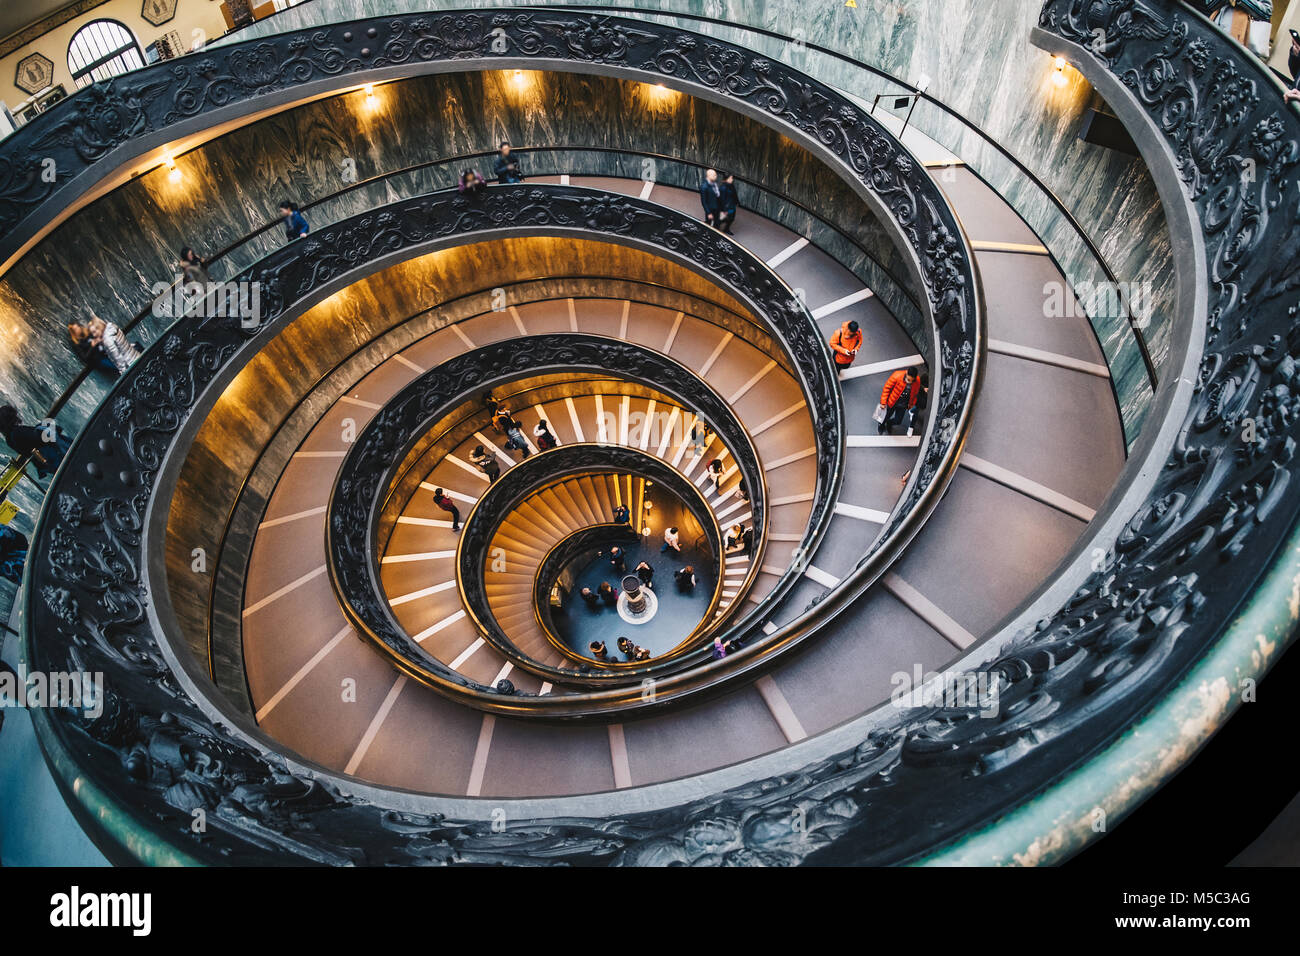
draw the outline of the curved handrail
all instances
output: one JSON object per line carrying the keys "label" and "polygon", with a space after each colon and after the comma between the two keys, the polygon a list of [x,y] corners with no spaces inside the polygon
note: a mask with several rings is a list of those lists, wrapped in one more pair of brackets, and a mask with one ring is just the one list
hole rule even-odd
{"label": "curved handrail", "polygon": [[[490,552],[488,545],[510,510],[523,500],[565,479],[592,472],[630,474],[651,479],[669,489],[700,520],[710,545],[720,560],[723,553],[721,531],[697,488],[676,470],[648,453],[624,446],[577,442],[534,454],[492,483],[466,516],[456,550],[457,583],[463,603],[477,630],[484,635],[513,662],[540,677],[555,676],[583,686],[591,666],[600,668],[596,673],[611,678],[640,681],[653,671],[637,662],[612,662],[603,666],[587,660],[583,669],[549,667],[526,656],[496,621],[486,591],[483,565]],[[700,636],[698,627],[693,627],[673,649],[653,660],[661,665],[690,650]]]}
{"label": "curved handrail", "polygon": [[[750,324],[752,319],[707,298],[681,292],[661,284],[641,279],[623,278],[620,282],[648,289],[666,290],[695,300],[717,310],[721,313]],[[214,627],[218,589],[215,585],[209,589],[206,618],[208,625],[204,643],[207,649],[208,675],[215,680],[217,676],[214,655]],[[232,504],[214,552],[213,568],[220,569],[226,561],[226,547],[238,505]],[[455,300],[441,302],[404,318],[403,323],[413,321],[419,316],[429,312],[446,310],[457,302],[483,295],[488,289],[481,289],[462,295]],[[686,312],[693,320],[710,324],[727,331],[735,331],[695,312]],[[537,279],[526,279],[491,287],[509,289],[536,284]],[[284,410],[283,419],[286,420],[303,405],[311,393],[299,397],[292,407]],[[531,304],[553,301],[550,295],[526,300],[510,299],[518,304],[526,301]],[[589,276],[553,275],[547,281],[564,281]],[[236,504],[243,495],[248,479],[247,474],[234,498]],[[347,361],[365,350],[368,345],[361,345],[343,361]],[[235,577],[242,581],[247,569],[245,565]],[[632,299],[643,304],[656,304],[647,299]],[[249,468],[249,476],[256,467],[255,463]],[[747,341],[743,333],[734,333]]]}
{"label": "curved handrail", "polygon": [[[837,225],[783,191],[738,177],[740,183],[748,189],[774,196],[782,203],[796,209],[828,228],[849,243],[893,281],[898,292],[920,311],[920,305],[904,283],[864,245]],[[425,169],[495,156],[495,151],[477,151],[447,156],[399,168],[349,184],[303,204],[302,211],[306,213],[357,190]],[[681,158],[660,153],[601,146],[539,146],[520,146],[520,152],[531,154],[552,152],[563,153],[603,153],[623,155],[698,168]],[[54,419],[98,368],[94,362],[86,362],[45,411],[44,419]],[[210,255],[206,261],[210,265],[224,260],[236,251],[281,225],[280,220],[272,220],[222,247]],[[159,298],[155,298],[119,327],[128,334],[154,313]],[[568,171],[557,168],[534,170],[533,177],[561,175]],[[28,454],[14,458],[25,469],[33,457]],[[164,297],[171,294],[180,278],[173,281]]]}
{"label": "curved handrail", "polygon": [[[719,395],[673,360],[638,345],[590,334],[557,333],[513,339],[464,353],[419,376],[390,401],[357,436],[340,469],[327,507],[326,550],[328,569],[341,606],[357,630],[408,675],[467,704],[489,709],[498,704],[488,692],[425,653],[395,619],[380,582],[378,540],[383,517],[403,504],[392,492],[397,477],[424,461],[429,447],[424,436],[454,409],[520,377],[574,369],[618,370],[619,378],[651,384],[710,423],[755,492],[751,508],[756,541],[766,541],[766,481],[750,436]],[[499,628],[494,630],[486,616],[473,621],[477,630],[513,663],[551,681],[608,686],[612,673],[582,674],[572,669],[546,666],[520,653]],[[539,467],[535,461],[567,460],[572,451],[562,456],[533,456],[510,469],[481,497],[465,521],[457,546],[458,554],[487,554],[491,536],[473,518],[495,487],[525,480]],[[611,462],[621,454],[625,471],[653,472],[672,488],[683,482],[674,469],[627,446],[601,446],[598,455],[586,444],[569,444],[552,451],[579,450]],[[663,656],[638,666],[636,679],[696,661]],[[473,613],[476,601],[462,589],[463,604]],[[573,696],[565,699],[566,708],[587,702]],[[677,493],[688,500],[697,493],[692,486]]]}
{"label": "curved handrail", "polygon": [[[590,552],[593,548],[602,547],[608,542],[627,543],[640,540],[640,535],[627,523],[605,523],[581,528],[567,535],[551,547],[538,565],[532,589],[535,619],[551,646],[559,653],[579,666],[604,667],[619,664],[615,661],[601,662],[584,656],[570,648],[558,637],[549,603],[551,590],[558,585],[557,579],[564,567],[584,552]],[[547,581],[556,582],[548,585]]]}
{"label": "curved handrail", "polygon": [[[1144,334],[1123,292],[1125,285],[1121,283],[1098,246],[1059,195],[1004,145],[963,114],[940,99],[878,67],[805,37],[794,37],[769,28],[728,21],[727,27],[759,35],[804,49],[812,50],[896,84],[908,91],[907,95],[930,103],[977,135],[983,143],[993,149],[1048,199],[1079,239],[1099,266],[1117,296],[1137,345],[1150,383],[1153,389],[1159,384],[1159,375]],[[706,16],[685,11],[663,10],[647,10],[640,7],[614,4],[563,3],[522,3],[522,7],[553,10],[577,9],[601,10],[645,16],[671,17],[701,23],[717,22]]]}
{"label": "curved handrail", "polygon": [[[904,711],[889,706],[777,754],[692,781],[585,799],[461,801],[368,787],[274,753],[236,721],[222,728],[181,673],[176,690],[154,644],[124,639],[141,632],[131,590],[81,574],[36,582],[56,589],[42,642],[32,642],[31,613],[26,618],[28,659],[41,665],[111,663],[104,718],[81,721],[45,708],[31,713],[56,779],[104,846],[119,859],[153,862],[444,862],[497,865],[519,857],[586,864],[692,862],[718,847],[732,861],[836,863],[918,860],[976,828],[981,832],[965,845],[989,861],[1022,851],[1037,862],[1053,862],[1090,840],[1097,787],[1067,803],[1042,805],[1038,816],[1017,809],[1043,792],[1060,794],[1059,779],[1118,740],[1143,739],[1150,764],[1108,762],[1101,786],[1107,814],[1121,813],[1168,775],[1237,704],[1236,679],[1259,676],[1295,633],[1286,602],[1296,571],[1276,552],[1292,539],[1300,494],[1290,476],[1300,423],[1288,410],[1298,387],[1286,271],[1269,252],[1292,248],[1300,228],[1292,217],[1255,218],[1283,188],[1291,196],[1299,180],[1300,117],[1260,90],[1258,68],[1170,0],[1144,0],[1159,16],[1155,37],[1117,27],[1104,57],[1089,52],[1090,24],[1071,25],[1069,0],[1053,0],[1044,9],[1044,33],[1100,82],[1109,77],[1108,100],[1145,116],[1148,149],[1163,150],[1159,171],[1196,226],[1193,316],[1184,385],[1165,377],[1173,437],[1130,465],[1137,497],[1122,496],[1105,527],[1080,545],[1083,565],[1106,553],[1105,566],[1072,594],[1046,593],[1023,634],[1007,629],[961,661],[1002,688],[1000,718],[980,721],[965,708],[921,706]],[[130,554],[140,515],[119,487],[83,492],[68,486],[58,525],[72,544],[83,519],[98,532],[93,539]],[[191,840],[183,810],[221,805],[226,826],[203,845]],[[1274,614],[1253,614],[1230,627],[1243,599],[1262,580],[1282,599]],[[836,808],[787,839],[776,825],[812,802]],[[1202,705],[1161,726],[1142,719],[1154,701],[1193,702]],[[89,633],[78,598],[114,598]],[[126,758],[141,772],[128,797],[119,794]],[[1247,183],[1227,156],[1253,160],[1260,174]],[[1242,447],[1239,427],[1247,418],[1257,424],[1258,446]],[[72,449],[79,482],[112,478],[90,474]],[[499,835],[487,813],[504,805],[506,824]],[[1112,19],[1132,5],[1089,4]],[[195,784],[187,759],[213,771]],[[165,790],[156,780],[184,778],[188,786]],[[1187,179],[1180,180],[1177,156],[1188,157]]]}
{"label": "curved handrail", "polygon": [[[265,331],[283,325],[303,303],[341,287],[374,262],[440,241],[422,231],[413,203],[361,216],[271,255],[245,275],[266,283],[266,323],[255,331],[221,318],[179,324],[124,376],[78,437],[57,478],[57,507],[45,507],[35,538],[42,561],[28,564],[25,623],[29,659],[41,667],[68,655],[106,672],[107,723],[46,710],[34,717],[56,778],[65,783],[78,766],[76,802],[91,809],[96,826],[138,827],[145,818],[162,843],[140,848],[154,859],[281,859],[287,853],[332,862],[347,858],[337,847],[365,843],[369,860],[386,859],[410,844],[410,834],[441,832],[441,822],[393,828],[387,792],[274,753],[261,733],[205,692],[153,623],[168,620],[166,588],[153,586],[159,572],[145,543],[160,527],[150,496],[172,478],[170,448],[193,428],[190,419]],[[529,16],[501,12],[490,21],[507,35],[528,43],[511,63],[571,64],[581,70],[656,76],[753,113],[821,152],[846,174],[860,195],[877,203],[926,286],[939,344],[964,340],[978,352],[983,328],[969,246],[937,188],[884,131],[824,85],[732,45],[684,34],[606,18],[561,17],[536,22]],[[290,834],[265,815],[254,820],[263,837],[246,837],[247,812],[211,843],[196,845],[183,831],[165,824],[169,802],[190,798],[158,784],[159,774],[134,787],[127,804],[116,798],[124,751],[151,733],[165,746],[147,749],[153,755],[223,753],[211,765],[238,768],[238,806],[277,812],[287,799],[298,799],[302,813],[313,799],[312,831]],[[966,421],[974,378],[954,376],[935,406],[938,420]],[[927,429],[927,443],[943,446],[948,461],[960,447],[961,423],[956,434]],[[741,676],[748,658],[745,652],[720,661],[718,675]],[[368,27],[376,32],[404,29],[418,18],[393,17]],[[780,634],[790,642],[824,622],[802,621]],[[220,798],[234,781],[222,776],[204,784]],[[482,47],[488,24],[469,15]],[[499,190],[518,204],[534,190]],[[402,807],[435,805],[406,793]],[[703,71],[720,56],[726,59],[721,74]],[[457,804],[456,815],[476,812],[467,804]],[[472,62],[472,55],[459,54],[457,66]],[[107,564],[98,560],[107,553],[121,556]],[[367,24],[338,28],[350,35]],[[823,342],[816,361],[828,361]],[[797,745],[784,760],[805,752]],[[141,596],[154,602],[147,614]],[[116,719],[128,707],[126,725]]]}

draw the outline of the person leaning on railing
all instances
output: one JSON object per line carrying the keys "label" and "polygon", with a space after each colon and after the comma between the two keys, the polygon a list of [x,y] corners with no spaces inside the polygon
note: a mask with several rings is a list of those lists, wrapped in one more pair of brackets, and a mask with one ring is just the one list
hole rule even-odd
{"label": "person leaning on railing", "polygon": [[102,344],[96,344],[88,325],[78,322],[70,322],[67,327],[70,341],[74,350],[81,360],[87,365],[116,375],[118,371],[116,365],[106,352]]}
{"label": "person leaning on railing", "polygon": [[205,285],[209,282],[208,261],[199,256],[191,247],[186,246],[181,249],[178,266],[181,282],[186,285],[200,284]]}
{"label": "person leaning on railing", "polygon": [[500,145],[498,154],[493,163],[493,172],[500,184],[522,183],[525,177],[522,172],[522,164],[519,156],[513,153],[509,141],[503,141]]}
{"label": "person leaning on railing", "polygon": [[124,373],[141,355],[141,350],[138,345],[128,340],[121,328],[115,324],[94,316],[87,327],[90,333],[92,344],[102,349],[114,365],[119,374]]}
{"label": "person leaning on railing", "polygon": [[482,194],[486,186],[485,179],[474,169],[465,169],[460,175],[457,188],[458,193],[469,198],[476,198]]}
{"label": "person leaning on railing", "polygon": [[286,240],[291,241],[306,236],[310,228],[306,219],[299,210],[299,205],[289,200],[285,200],[279,204],[279,215],[285,220],[286,230]]}

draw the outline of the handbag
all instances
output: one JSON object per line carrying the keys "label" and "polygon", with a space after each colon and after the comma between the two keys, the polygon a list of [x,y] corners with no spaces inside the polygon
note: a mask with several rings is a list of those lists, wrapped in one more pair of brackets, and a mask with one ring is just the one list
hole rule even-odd
{"label": "handbag", "polygon": [[873,420],[879,424],[884,422],[887,414],[887,410],[885,404],[878,404],[877,408],[873,414]]}
{"label": "handbag", "polygon": [[1252,20],[1249,32],[1249,50],[1262,57],[1267,57],[1270,51],[1271,43],[1271,22],[1263,20]]}

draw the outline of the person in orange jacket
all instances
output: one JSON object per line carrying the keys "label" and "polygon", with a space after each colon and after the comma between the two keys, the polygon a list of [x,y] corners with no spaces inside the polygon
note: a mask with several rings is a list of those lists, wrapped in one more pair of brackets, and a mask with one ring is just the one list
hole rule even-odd
{"label": "person in orange jacket", "polygon": [[890,434],[893,427],[900,424],[908,410],[916,405],[920,390],[919,371],[915,368],[894,371],[887,380],[882,391],[880,404],[886,409],[885,419],[878,424],[879,434]]}
{"label": "person in orange jacket", "polygon": [[837,369],[844,370],[852,365],[863,342],[863,336],[858,321],[846,321],[832,336],[829,343]]}

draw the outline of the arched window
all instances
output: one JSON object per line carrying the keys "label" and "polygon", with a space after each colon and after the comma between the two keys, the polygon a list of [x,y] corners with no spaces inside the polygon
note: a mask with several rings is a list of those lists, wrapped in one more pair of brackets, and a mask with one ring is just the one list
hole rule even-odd
{"label": "arched window", "polygon": [[117,21],[103,19],[90,22],[76,32],[68,49],[68,64],[73,80],[78,88],[100,80],[144,66],[145,60],[138,44],[129,29]]}

